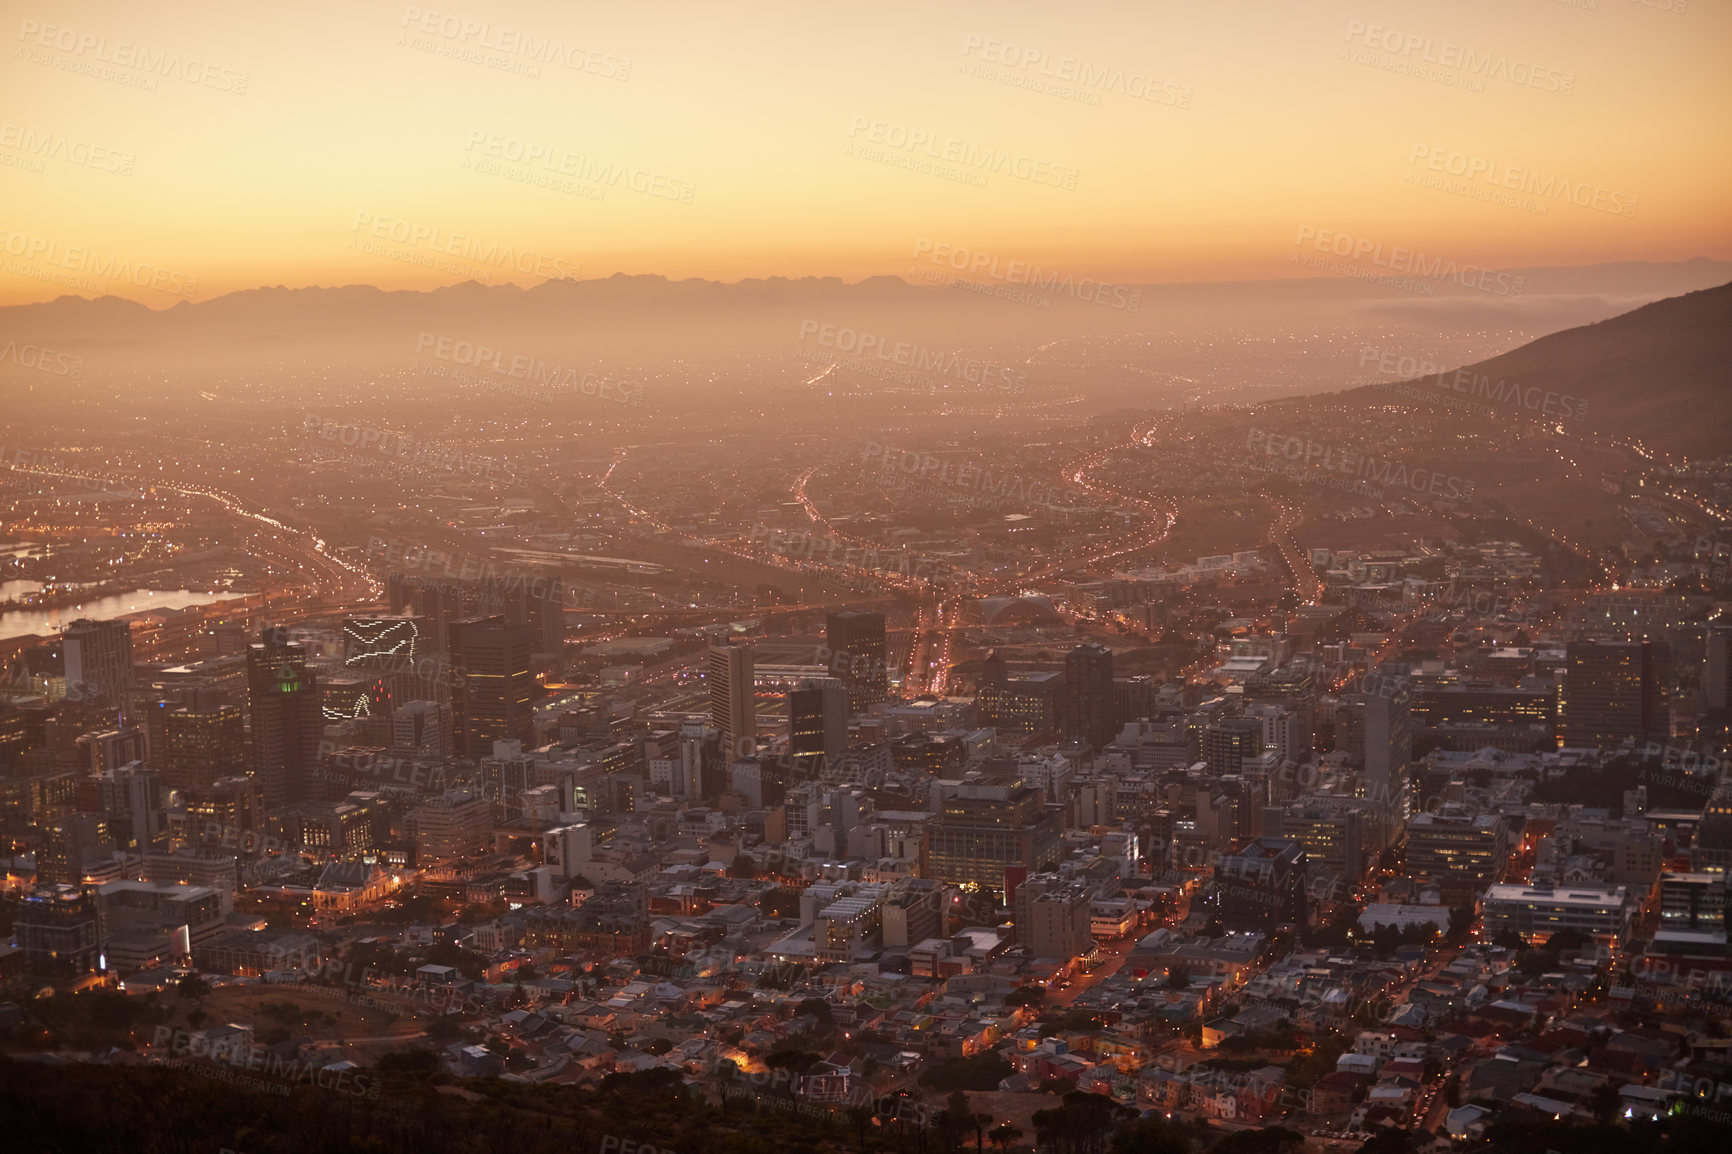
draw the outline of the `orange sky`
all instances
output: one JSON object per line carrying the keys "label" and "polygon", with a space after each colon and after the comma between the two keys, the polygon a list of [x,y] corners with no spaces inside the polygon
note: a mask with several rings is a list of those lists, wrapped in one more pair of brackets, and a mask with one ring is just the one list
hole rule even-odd
{"label": "orange sky", "polygon": [[1297,254],[1404,249],[1496,266],[1731,257],[1732,6],[1685,0],[1468,0],[1447,5],[1387,0],[1228,0],[1213,4],[888,3],[848,6],[774,2],[601,5],[468,1],[450,4],[143,5],[111,1],[14,6],[0,94],[0,304],[110,292],[160,307],[262,284],[372,283],[395,288],[622,272],[711,277],[906,274],[941,246],[1113,280],[1147,282],[1310,275]]}

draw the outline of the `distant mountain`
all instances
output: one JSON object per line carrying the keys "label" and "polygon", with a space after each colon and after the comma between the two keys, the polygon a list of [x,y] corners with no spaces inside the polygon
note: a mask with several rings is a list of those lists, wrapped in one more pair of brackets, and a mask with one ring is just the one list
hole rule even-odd
{"label": "distant mountain", "polygon": [[[1453,370],[1354,389],[1344,395],[1373,404],[1398,399],[1426,405],[1486,406],[1499,413],[1514,414],[1518,406],[1529,416],[1555,416],[1568,429],[1578,418],[1589,431],[1631,437],[1669,453],[1696,456],[1732,455],[1732,283],[1651,303],[1619,316],[1548,335],[1498,356]],[[1415,373],[1415,368],[1385,363],[1386,372]]]}

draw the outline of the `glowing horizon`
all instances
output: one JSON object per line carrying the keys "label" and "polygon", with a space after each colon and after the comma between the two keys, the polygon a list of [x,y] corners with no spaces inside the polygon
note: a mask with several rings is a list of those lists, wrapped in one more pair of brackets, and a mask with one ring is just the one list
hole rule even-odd
{"label": "glowing horizon", "polygon": [[1670,0],[1588,0],[1431,11],[1416,3],[1321,2],[1301,14],[1265,0],[1229,12],[1107,4],[1081,29],[1049,5],[967,6],[933,12],[903,2],[852,14],[760,2],[749,16],[666,5],[574,15],[550,4],[394,5],[356,13],[327,0],[268,15],[205,3],[164,15],[105,1],[80,9],[45,3],[5,24],[12,51],[0,121],[0,305],[111,293],[158,308],[257,287],[367,284],[393,290],[632,273],[726,281],[777,276],[908,277],[919,245],[943,246],[1125,284],[1319,276],[1296,255],[1379,254],[1418,253],[1487,268],[1732,258],[1732,162],[1719,147],[1732,108],[1722,49],[1732,41],[1732,10]]}

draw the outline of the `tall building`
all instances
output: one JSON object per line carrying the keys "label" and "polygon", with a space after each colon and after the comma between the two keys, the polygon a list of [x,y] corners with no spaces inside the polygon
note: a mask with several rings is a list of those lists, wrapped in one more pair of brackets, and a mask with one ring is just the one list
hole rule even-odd
{"label": "tall building", "polygon": [[127,695],[133,683],[132,644],[129,622],[117,620],[94,620],[81,618],[68,624],[61,633],[66,679],[69,693],[75,689],[84,694],[100,696],[114,706],[130,708]]}
{"label": "tall building", "polygon": [[927,861],[922,875],[953,884],[972,884],[1001,894],[1027,876],[1055,867],[1062,854],[1059,807],[1047,808],[1042,792],[1034,787],[964,783],[945,801],[928,828],[928,837],[922,848]]}
{"label": "tall building", "polygon": [[756,702],[754,684],[754,655],[751,645],[743,643],[712,643],[709,648],[709,667],[708,676],[710,725],[722,732],[727,759],[749,756],[756,750]]}
{"label": "tall building", "polygon": [[846,751],[849,704],[846,688],[839,682],[807,680],[787,695],[790,724],[790,753],[799,776],[806,778],[815,777],[821,768],[838,760]]}
{"label": "tall building", "polygon": [[453,622],[448,631],[448,648],[453,667],[454,745],[459,756],[475,760],[490,757],[495,741],[515,738],[527,746],[534,745],[533,696],[534,679],[531,670],[532,632],[528,626],[508,624],[502,615]]}
{"label": "tall building", "polygon": [[858,713],[874,703],[888,699],[888,652],[885,614],[868,611],[838,611],[827,614],[825,636],[831,655],[830,668],[842,678],[847,690],[850,709]]}
{"label": "tall building", "polygon": [[178,791],[208,785],[216,780],[246,771],[245,714],[239,706],[222,704],[219,696],[212,688],[185,692],[179,704],[169,701],[157,701],[145,711],[151,763],[158,769],[167,787]]}
{"label": "tall building", "polygon": [[1236,852],[1224,854],[1217,859],[1214,878],[1224,929],[1228,932],[1259,932],[1269,934],[1282,924],[1304,925],[1307,917],[1306,892],[1306,853],[1303,844],[1293,839],[1257,839]]}
{"label": "tall building", "polygon": [[1212,774],[1220,775],[1240,773],[1244,762],[1257,756],[1263,749],[1264,724],[1260,719],[1243,717],[1226,717],[1208,724],[1203,728],[1201,744],[1202,756]]}
{"label": "tall building", "polygon": [[1093,890],[1084,882],[1062,878],[1057,875],[1042,875],[1030,879],[1017,889],[1014,904],[1016,912],[1016,931],[1018,943],[1027,946],[1031,958],[1067,960],[1087,953],[1095,947],[1091,930]]}
{"label": "tall building", "polygon": [[1065,736],[1081,741],[1098,750],[1110,743],[1117,733],[1112,651],[1103,645],[1091,643],[1077,646],[1067,655],[1065,665],[1066,714]]}
{"label": "tall building", "polygon": [[96,970],[100,954],[97,910],[92,896],[75,883],[43,886],[25,895],[18,908],[14,929],[17,944],[24,954],[26,963],[38,972],[82,974]]}
{"label": "tall building", "polygon": [[263,806],[273,808],[313,798],[319,795],[317,778],[323,723],[317,673],[309,664],[305,645],[289,641],[287,630],[279,627],[264,628],[261,642],[249,646],[247,662],[254,777],[258,780]]}
{"label": "tall building", "polygon": [[1446,806],[1438,813],[1416,813],[1407,824],[1406,861],[1408,876],[1438,884],[1446,900],[1456,905],[1502,880],[1510,854],[1509,830],[1500,814],[1472,814],[1457,806]]}
{"label": "tall building", "polygon": [[1041,672],[1013,678],[996,650],[989,653],[984,662],[975,701],[979,725],[1014,733],[1041,734],[1058,732],[1064,713],[1064,674],[1057,672]]}
{"label": "tall building", "polygon": [[1404,674],[1378,669],[1367,674],[1362,683],[1363,717],[1363,763],[1368,794],[1372,799],[1386,803],[1398,796],[1406,784],[1408,767],[1412,760],[1413,732],[1410,683]]}
{"label": "tall building", "polygon": [[1584,641],[1569,643],[1560,703],[1561,727],[1560,743],[1565,747],[1616,748],[1626,739],[1668,735],[1670,726],[1665,704],[1663,674],[1665,646],[1648,641]]}
{"label": "tall building", "polygon": [[1706,631],[1704,666],[1701,680],[1703,708],[1708,711],[1732,712],[1732,623],[1714,623]]}

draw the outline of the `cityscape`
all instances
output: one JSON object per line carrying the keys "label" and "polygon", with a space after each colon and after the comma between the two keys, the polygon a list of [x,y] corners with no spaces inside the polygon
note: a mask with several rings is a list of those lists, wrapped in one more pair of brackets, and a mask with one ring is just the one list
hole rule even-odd
{"label": "cityscape", "polygon": [[555,4],[144,11],[102,0],[18,14],[0,136],[0,1101],[18,1147],[32,1152],[801,1154],[1248,1154],[1719,1150],[1732,1138],[1732,169],[1725,154],[1732,11],[1682,0],[1275,5],[800,9],[772,3],[580,13]]}

